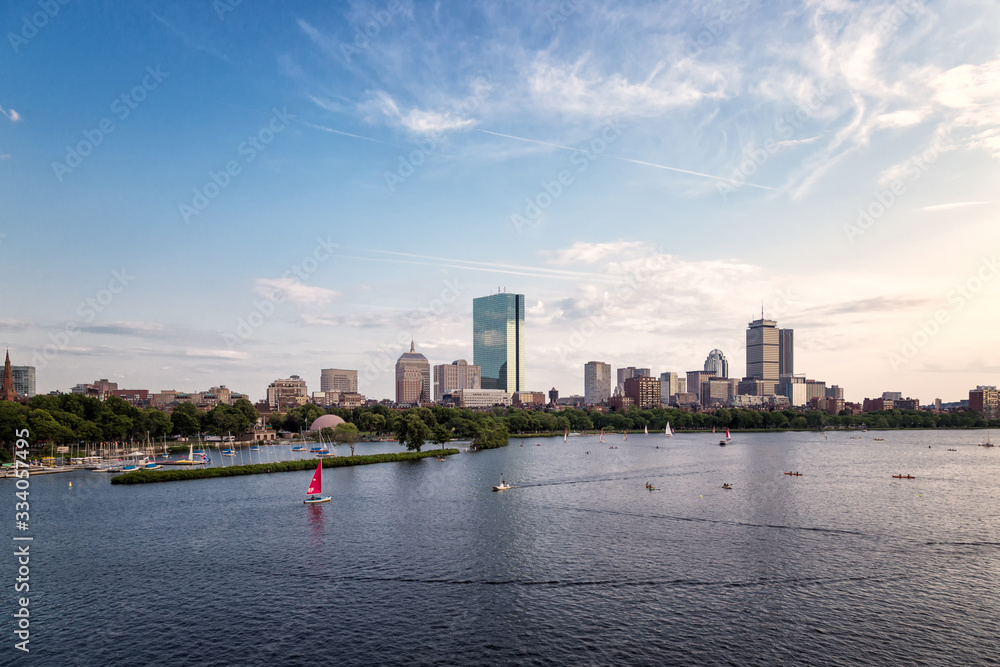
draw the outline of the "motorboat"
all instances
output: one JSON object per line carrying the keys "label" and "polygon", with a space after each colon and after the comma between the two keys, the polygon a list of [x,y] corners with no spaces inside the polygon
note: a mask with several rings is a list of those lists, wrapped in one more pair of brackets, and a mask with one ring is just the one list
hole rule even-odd
{"label": "motorboat", "polygon": [[503,478],[501,480],[501,484],[497,486],[493,486],[492,489],[494,491],[501,491],[506,490],[512,488],[511,485],[507,485]]}

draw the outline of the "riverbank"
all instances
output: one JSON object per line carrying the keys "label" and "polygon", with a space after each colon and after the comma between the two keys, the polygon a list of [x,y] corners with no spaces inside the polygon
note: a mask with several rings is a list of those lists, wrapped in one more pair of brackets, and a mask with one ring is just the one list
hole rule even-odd
{"label": "riverbank", "polygon": [[459,454],[459,449],[435,449],[421,452],[406,452],[286,461],[279,462],[225,467],[176,470],[140,470],[115,476],[111,480],[112,485],[124,485],[180,481],[220,477],[239,476],[308,470],[314,469],[318,461],[322,461],[323,468],[351,466],[390,462],[418,460],[424,458]]}

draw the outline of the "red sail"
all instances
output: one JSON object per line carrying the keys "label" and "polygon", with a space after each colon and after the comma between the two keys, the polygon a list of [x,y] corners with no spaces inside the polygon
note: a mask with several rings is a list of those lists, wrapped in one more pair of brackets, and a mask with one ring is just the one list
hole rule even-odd
{"label": "red sail", "polygon": [[322,461],[318,465],[307,491],[307,494],[318,494],[322,493]]}

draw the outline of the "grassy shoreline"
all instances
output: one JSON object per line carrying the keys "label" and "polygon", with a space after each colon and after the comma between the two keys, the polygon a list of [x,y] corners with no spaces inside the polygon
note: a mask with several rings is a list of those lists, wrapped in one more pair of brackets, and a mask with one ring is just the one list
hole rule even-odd
{"label": "grassy shoreline", "polygon": [[433,456],[459,454],[459,449],[435,449],[421,452],[403,452],[301,460],[237,466],[175,470],[140,470],[111,477],[111,485],[125,485],[179,481],[297,471],[314,469],[318,461],[322,461],[323,468],[329,468],[392,462],[417,460]]}

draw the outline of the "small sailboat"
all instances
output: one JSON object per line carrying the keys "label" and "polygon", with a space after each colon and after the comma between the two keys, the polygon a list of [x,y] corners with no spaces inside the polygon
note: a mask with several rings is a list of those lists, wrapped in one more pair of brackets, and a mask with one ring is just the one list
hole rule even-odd
{"label": "small sailboat", "polygon": [[732,440],[731,439],[729,428],[727,426],[725,438],[728,441]]}
{"label": "small sailboat", "polygon": [[995,445],[991,443],[990,438],[990,433],[991,432],[987,431],[987,436],[984,442],[980,443],[979,446],[984,447],[994,447]]}
{"label": "small sailboat", "polygon": [[671,437],[674,435],[671,429],[669,421],[668,421],[665,428],[665,437]]}
{"label": "small sailboat", "polygon": [[302,502],[305,504],[311,504],[322,503],[331,501],[331,496],[322,496],[322,462],[319,462],[306,493],[309,496]]}
{"label": "small sailboat", "polygon": [[497,486],[493,486],[492,489],[494,491],[501,491],[506,490],[512,488],[511,485],[507,485],[502,476],[501,480],[501,484]]}
{"label": "small sailboat", "polygon": [[644,425],[644,434],[647,435],[648,435],[648,425]]}
{"label": "small sailboat", "polygon": [[564,432],[564,443],[567,442],[568,438],[568,430],[567,428]]}
{"label": "small sailboat", "polygon": [[604,432],[603,434],[603,429],[601,429],[600,438],[600,442],[603,443],[603,438]]}
{"label": "small sailboat", "polygon": [[627,431],[624,431],[623,434],[623,441],[627,441],[627,435],[628,435]]}

